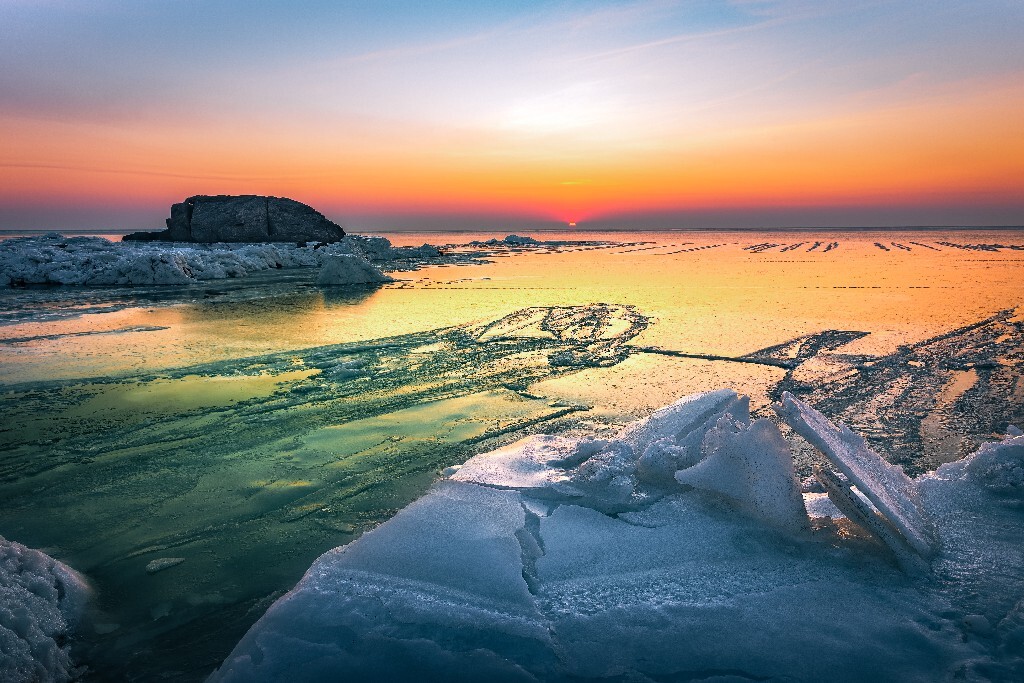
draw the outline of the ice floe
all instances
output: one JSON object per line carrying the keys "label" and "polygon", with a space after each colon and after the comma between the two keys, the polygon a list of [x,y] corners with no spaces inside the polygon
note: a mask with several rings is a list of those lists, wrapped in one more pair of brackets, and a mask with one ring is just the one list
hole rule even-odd
{"label": "ice floe", "polygon": [[68,641],[85,608],[90,593],[83,579],[71,569],[43,553],[0,537],[0,680],[10,683],[41,681],[54,682],[67,681],[76,677],[78,672],[72,660]]}
{"label": "ice floe", "polygon": [[[295,589],[277,601],[241,641],[210,681],[429,680],[564,681],[597,680],[1018,680],[1024,671],[1024,554],[1021,549],[1024,491],[1024,436],[986,445],[966,459],[913,480],[888,465],[853,434],[789,395],[776,409],[782,419],[822,451],[826,493],[802,493],[787,443],[773,422],[748,419],[746,398],[725,390],[691,396],[630,425],[614,439],[540,435],[473,458],[384,525],[318,559]],[[873,529],[853,526],[866,518],[901,539],[894,548]],[[847,520],[839,512],[853,496],[857,512]],[[904,553],[918,559],[910,573]]]}

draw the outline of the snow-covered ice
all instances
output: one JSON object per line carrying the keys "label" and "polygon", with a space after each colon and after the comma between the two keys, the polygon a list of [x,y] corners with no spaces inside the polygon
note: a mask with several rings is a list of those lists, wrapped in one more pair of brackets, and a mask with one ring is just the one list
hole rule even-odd
{"label": "snow-covered ice", "polygon": [[377,268],[364,258],[351,254],[332,254],[324,257],[322,265],[316,281],[318,285],[347,285],[392,282],[393,278],[385,275]]}
{"label": "snow-covered ice", "polygon": [[98,237],[65,237],[57,232],[35,237],[16,238],[0,241],[0,286],[43,284],[105,286],[176,285],[200,281],[242,277],[255,272],[285,268],[320,267],[327,261],[335,264],[332,268],[336,281],[340,254],[348,257],[346,274],[354,272],[352,264],[356,258],[367,273],[380,272],[367,262],[385,263],[413,259],[430,259],[440,257],[440,252],[429,244],[418,247],[393,247],[385,237],[348,235],[340,241],[329,245],[284,243],[250,244],[210,244],[147,242],[114,242]]}
{"label": "snow-covered ice", "polygon": [[0,537],[0,680],[10,683],[39,681],[56,682],[72,680],[77,674],[67,642],[82,615],[89,597],[89,590],[84,581],[76,572],[45,554]]}
{"label": "snow-covered ice", "polygon": [[1024,553],[1020,529],[1024,516],[1024,437],[1009,437],[914,481],[877,464],[850,433],[789,396],[778,410],[812,442],[830,449],[828,456],[883,515],[934,530],[929,538],[930,570],[904,573],[886,546],[853,529],[819,493],[807,493],[806,509],[787,444],[771,421],[749,421],[745,398],[727,390],[690,396],[607,439],[538,436],[473,458],[434,486],[426,496],[359,540],[321,556],[294,589],[274,604],[211,677],[210,681],[446,680],[549,681],[612,680],[839,680],[856,681],[1019,680],[1024,672]]}

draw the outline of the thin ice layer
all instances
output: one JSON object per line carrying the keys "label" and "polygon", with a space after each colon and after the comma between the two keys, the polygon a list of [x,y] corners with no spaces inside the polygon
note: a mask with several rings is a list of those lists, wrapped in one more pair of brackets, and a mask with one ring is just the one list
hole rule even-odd
{"label": "thin ice layer", "polygon": [[837,427],[819,412],[795,398],[788,392],[783,392],[782,403],[773,405],[776,412],[798,433],[818,449],[875,505],[878,510],[900,533],[904,539],[916,552],[926,557],[932,553],[932,545],[928,535],[928,523],[919,506],[916,486],[899,466],[891,465],[868,447],[864,439],[841,424]]}

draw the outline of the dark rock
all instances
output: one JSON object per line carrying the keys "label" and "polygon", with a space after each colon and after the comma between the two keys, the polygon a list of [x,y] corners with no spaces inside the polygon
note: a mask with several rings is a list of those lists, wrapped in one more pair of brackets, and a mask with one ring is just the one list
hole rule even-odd
{"label": "dark rock", "polygon": [[314,242],[331,243],[342,239],[346,233],[341,227],[307,205],[287,198],[270,197],[254,195],[197,195],[172,206],[170,218],[166,219],[167,229],[159,232],[137,232],[125,236],[123,240],[132,241],[224,242],[260,243],[265,242]]}

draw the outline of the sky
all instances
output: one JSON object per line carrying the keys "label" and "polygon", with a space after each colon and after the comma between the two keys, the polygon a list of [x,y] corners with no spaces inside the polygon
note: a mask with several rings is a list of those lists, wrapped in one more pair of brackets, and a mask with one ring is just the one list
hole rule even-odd
{"label": "sky", "polygon": [[554,228],[576,222],[580,228],[722,228],[801,226],[1024,225],[1024,3],[1019,0],[929,1],[833,0],[432,1],[0,0],[0,229],[159,229],[172,204],[194,194],[264,194],[297,198],[352,230]]}

